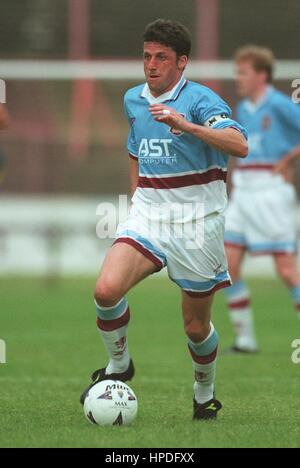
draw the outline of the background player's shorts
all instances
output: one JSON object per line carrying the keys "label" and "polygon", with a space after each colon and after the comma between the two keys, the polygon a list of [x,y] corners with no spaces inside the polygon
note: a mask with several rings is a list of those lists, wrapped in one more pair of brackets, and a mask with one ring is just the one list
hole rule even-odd
{"label": "background player's shorts", "polygon": [[[167,266],[169,277],[182,289],[192,296],[206,297],[212,294],[217,290],[231,285],[224,245],[224,230],[225,220],[223,215],[213,215],[195,225],[190,222],[190,226],[180,223],[170,225],[165,223],[149,222],[133,208],[130,213],[125,223],[121,223],[118,227],[115,243],[124,242],[132,246],[155,264],[158,271]],[[197,237],[195,235],[197,228]]]}
{"label": "background player's shorts", "polygon": [[295,189],[290,183],[282,183],[281,185],[272,188],[266,187],[265,190],[247,190],[239,188],[234,189],[229,205],[225,214],[226,220],[225,245],[230,246],[244,248],[254,255],[284,253],[297,253],[297,235],[296,216],[297,198]]}

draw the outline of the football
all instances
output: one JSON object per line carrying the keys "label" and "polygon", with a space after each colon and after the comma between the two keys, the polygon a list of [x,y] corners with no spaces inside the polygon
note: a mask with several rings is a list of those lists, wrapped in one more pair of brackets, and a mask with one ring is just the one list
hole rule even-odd
{"label": "football", "polygon": [[138,407],[137,398],[132,389],[126,384],[120,381],[105,380],[95,385],[88,393],[84,405],[84,412],[87,419],[92,424],[104,426],[105,425],[127,425],[133,422],[137,414]]}

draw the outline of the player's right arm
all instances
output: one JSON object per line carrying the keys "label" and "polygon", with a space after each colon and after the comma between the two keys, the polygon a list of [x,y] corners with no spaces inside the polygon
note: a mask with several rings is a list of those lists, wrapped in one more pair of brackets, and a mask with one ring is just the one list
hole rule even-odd
{"label": "player's right arm", "polygon": [[138,159],[136,158],[130,157],[130,171],[131,191],[131,199],[132,199],[135,192],[138,184],[139,172],[139,168]]}
{"label": "player's right arm", "polygon": [[[299,105],[295,104],[288,97],[284,97],[281,104],[278,108],[279,114],[283,122],[287,127],[292,134],[294,141],[300,143],[300,110]],[[278,174],[282,174],[289,181],[291,177],[290,175],[292,168],[292,164],[296,158],[300,157],[300,144],[296,144],[286,155],[285,153],[282,158],[276,165],[273,171]]]}
{"label": "player's right arm", "polygon": [[130,164],[130,176],[131,194],[131,198],[132,198],[136,190],[138,183],[139,173],[138,150],[135,136],[134,127],[135,118],[130,108],[127,97],[129,92],[127,92],[124,98],[124,111],[130,127],[129,130],[127,142],[127,149],[129,154]]}
{"label": "player's right arm", "polygon": [[285,179],[290,180],[291,176],[290,175],[292,163],[294,162],[296,158],[300,157],[300,145],[299,145],[295,147],[276,164],[274,168],[274,173],[277,174],[282,174]]}
{"label": "player's right arm", "polygon": [[2,104],[0,104],[0,129],[4,129],[8,127],[9,123],[9,118],[8,113],[4,105]]}

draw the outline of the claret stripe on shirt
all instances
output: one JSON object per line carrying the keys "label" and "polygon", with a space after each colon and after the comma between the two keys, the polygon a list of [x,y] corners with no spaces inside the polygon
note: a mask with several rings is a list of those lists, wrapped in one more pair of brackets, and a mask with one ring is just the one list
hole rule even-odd
{"label": "claret stripe on shirt", "polygon": [[271,172],[274,168],[275,167],[274,164],[267,164],[263,163],[265,164],[240,164],[236,166],[236,169],[239,170],[271,170]]}
{"label": "claret stripe on shirt", "polygon": [[139,176],[138,187],[143,188],[166,189],[171,189],[184,187],[196,185],[201,185],[208,184],[215,181],[221,181],[226,182],[227,176],[227,171],[220,169],[215,168],[203,173],[198,173],[190,174],[182,176],[162,177],[161,178],[153,177],[154,178]]}

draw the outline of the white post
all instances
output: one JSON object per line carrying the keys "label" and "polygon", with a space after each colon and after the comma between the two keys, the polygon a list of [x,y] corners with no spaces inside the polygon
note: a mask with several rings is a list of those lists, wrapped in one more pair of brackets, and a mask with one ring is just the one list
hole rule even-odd
{"label": "white post", "polygon": [[4,80],[2,79],[0,79],[0,104],[5,104],[6,102],[6,84]]}
{"label": "white post", "polygon": [[0,364],[6,364],[6,344],[4,340],[0,340]]}

